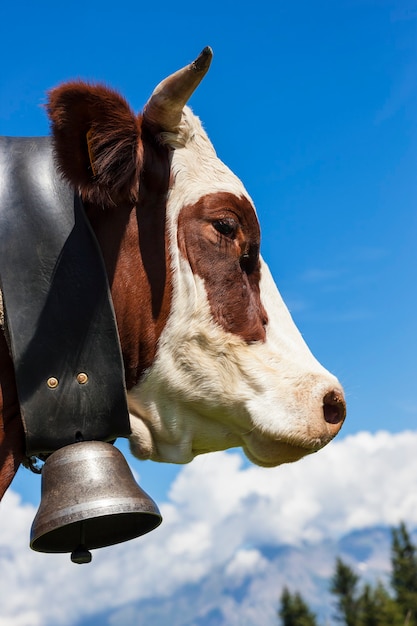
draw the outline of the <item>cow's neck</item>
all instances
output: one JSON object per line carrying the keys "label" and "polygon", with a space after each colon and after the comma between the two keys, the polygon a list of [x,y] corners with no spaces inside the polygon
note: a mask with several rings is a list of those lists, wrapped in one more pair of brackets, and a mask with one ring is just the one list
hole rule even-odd
{"label": "cow's neck", "polygon": [[87,206],[87,213],[101,248],[109,279],[124,360],[127,389],[135,385],[144,371],[151,365],[155,357],[158,340],[168,318],[171,303],[172,289],[168,246],[165,229],[165,216],[166,194],[155,188],[151,181],[142,181],[139,202],[135,205],[125,203],[103,211],[101,208]]}

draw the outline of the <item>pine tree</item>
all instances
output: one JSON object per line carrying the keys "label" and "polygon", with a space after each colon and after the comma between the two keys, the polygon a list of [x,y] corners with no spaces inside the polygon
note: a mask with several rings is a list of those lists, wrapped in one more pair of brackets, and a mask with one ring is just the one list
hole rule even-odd
{"label": "pine tree", "polygon": [[359,600],[360,611],[359,626],[404,626],[404,621],[403,616],[396,603],[391,597],[381,582],[378,582],[375,587],[371,587],[369,584],[365,584]]}
{"label": "pine tree", "polygon": [[309,609],[307,605],[304,601],[301,595],[297,592],[293,594],[285,587],[281,596],[281,605],[278,614],[281,619],[282,626],[317,626],[316,617]]}
{"label": "pine tree", "polygon": [[398,529],[393,529],[392,534],[392,555],[391,553],[392,567],[391,584],[394,591],[396,602],[402,612],[405,621],[403,622],[408,626],[413,626],[417,625],[417,562],[416,549],[412,542],[409,534],[404,523],[401,523]]}
{"label": "pine tree", "polygon": [[337,610],[336,619],[348,626],[359,626],[359,602],[357,590],[358,577],[350,567],[337,557],[335,572],[332,579],[330,590],[337,598]]}
{"label": "pine tree", "polygon": [[376,603],[374,595],[374,591],[370,585],[366,584],[363,591],[359,601],[361,610],[360,626],[380,626],[380,617],[378,609],[377,611]]}

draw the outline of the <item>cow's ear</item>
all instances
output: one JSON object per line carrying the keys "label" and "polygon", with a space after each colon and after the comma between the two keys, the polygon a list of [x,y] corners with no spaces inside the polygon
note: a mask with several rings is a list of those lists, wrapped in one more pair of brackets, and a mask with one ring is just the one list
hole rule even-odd
{"label": "cow's ear", "polygon": [[80,189],[83,199],[101,204],[112,204],[121,200],[136,199],[138,192],[139,178],[143,157],[141,137],[141,117],[136,117],[125,100],[117,93],[104,86],[92,85],[82,82],[70,82],[62,85],[50,91],[47,106],[48,113],[50,118],[57,164],[65,178],[73,185]]}

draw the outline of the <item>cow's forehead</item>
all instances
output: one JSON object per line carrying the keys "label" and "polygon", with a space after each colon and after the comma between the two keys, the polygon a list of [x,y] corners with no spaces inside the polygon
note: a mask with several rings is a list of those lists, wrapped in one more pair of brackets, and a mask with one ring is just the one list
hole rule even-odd
{"label": "cow's forehead", "polygon": [[164,133],[161,137],[163,143],[173,148],[171,166],[172,185],[170,196],[170,208],[177,216],[182,206],[194,204],[203,196],[219,192],[229,192],[238,197],[246,197],[253,208],[253,203],[240,179],[219,159],[198,117],[193,114],[189,107],[184,107],[182,121],[178,133]]}

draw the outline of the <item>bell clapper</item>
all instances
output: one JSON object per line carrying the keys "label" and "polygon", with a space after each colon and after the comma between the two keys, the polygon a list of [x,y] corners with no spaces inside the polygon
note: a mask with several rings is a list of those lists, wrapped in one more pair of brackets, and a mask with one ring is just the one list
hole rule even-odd
{"label": "bell clapper", "polygon": [[78,564],[83,564],[90,563],[92,559],[92,555],[90,551],[85,547],[85,533],[84,522],[80,522],[80,543],[77,547],[71,554],[71,562]]}

